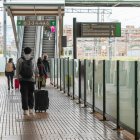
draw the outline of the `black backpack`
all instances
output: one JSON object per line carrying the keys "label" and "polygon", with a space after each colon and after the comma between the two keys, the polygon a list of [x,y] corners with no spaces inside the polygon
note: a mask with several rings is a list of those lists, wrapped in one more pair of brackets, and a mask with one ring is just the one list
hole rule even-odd
{"label": "black backpack", "polygon": [[21,74],[22,78],[29,79],[33,76],[32,61],[32,58],[28,60],[27,60],[23,57],[22,56],[23,61],[21,65],[20,76]]}

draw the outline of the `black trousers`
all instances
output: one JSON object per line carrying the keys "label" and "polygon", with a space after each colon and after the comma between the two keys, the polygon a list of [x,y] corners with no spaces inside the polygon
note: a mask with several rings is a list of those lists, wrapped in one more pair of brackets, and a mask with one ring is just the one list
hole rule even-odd
{"label": "black trousers", "polygon": [[24,110],[33,109],[34,105],[34,94],[33,96],[34,88],[34,82],[28,81],[20,81],[20,88],[22,103],[22,109]]}

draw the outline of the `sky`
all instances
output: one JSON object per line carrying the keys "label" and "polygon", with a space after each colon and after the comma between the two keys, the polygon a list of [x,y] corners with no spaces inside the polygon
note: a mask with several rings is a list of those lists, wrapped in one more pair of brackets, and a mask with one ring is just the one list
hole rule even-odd
{"label": "sky", "polygon": [[[112,8],[110,7],[103,7],[103,9],[112,9],[112,14],[110,16],[106,15],[105,16],[105,21],[107,22],[111,22],[116,21],[121,22],[122,27],[126,27],[126,25],[134,25],[136,27],[140,27],[140,8],[133,7],[133,8],[117,7]],[[64,24],[72,25],[73,21],[73,17],[76,17],[77,21],[82,22],[97,22],[97,14],[88,14],[80,13],[82,14],[77,13],[79,14],[73,13],[65,13],[64,20]],[[93,9],[97,9],[95,6]],[[92,8],[90,7],[89,7],[90,9]]]}

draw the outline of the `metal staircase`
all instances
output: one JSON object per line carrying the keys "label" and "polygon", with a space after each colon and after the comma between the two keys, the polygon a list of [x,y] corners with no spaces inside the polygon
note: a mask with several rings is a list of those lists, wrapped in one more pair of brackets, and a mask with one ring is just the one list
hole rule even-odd
{"label": "metal staircase", "polygon": [[[42,51],[42,55],[43,55],[47,54],[48,56],[49,61],[50,59],[55,57],[55,33],[51,33],[50,39],[49,37],[48,37],[45,30],[43,30],[43,38]],[[44,20],[56,20],[56,17],[54,16],[46,16],[45,15]]]}
{"label": "metal staircase", "polygon": [[[24,29],[24,35],[23,40],[22,51],[21,56],[23,56],[23,51],[25,47],[30,47],[32,50],[32,57],[36,56],[35,55],[35,42],[36,30],[36,26],[25,26]],[[29,16],[24,18],[27,20],[34,20],[37,18],[34,16]]]}

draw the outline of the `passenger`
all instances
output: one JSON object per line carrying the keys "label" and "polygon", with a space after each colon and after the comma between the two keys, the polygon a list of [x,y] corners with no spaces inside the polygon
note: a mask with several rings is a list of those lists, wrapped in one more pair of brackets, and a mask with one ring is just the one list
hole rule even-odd
{"label": "passenger", "polygon": [[13,90],[13,78],[15,70],[15,66],[13,62],[13,59],[11,58],[9,58],[9,60],[7,64],[6,65],[5,70],[5,74],[7,78],[8,84],[8,90],[10,90],[10,81],[11,83],[11,87]]}
{"label": "passenger", "polygon": [[44,55],[43,61],[44,67],[45,65],[45,70],[47,74],[48,77],[48,74],[50,71],[49,63],[47,59],[48,59],[48,56],[46,55]]}
{"label": "passenger", "polygon": [[37,66],[39,71],[38,84],[38,89],[41,89],[42,86],[45,85],[47,72],[46,73],[45,67],[41,58],[42,57],[39,57],[37,62]]}
{"label": "passenger", "polygon": [[33,114],[34,100],[33,94],[34,90],[35,77],[34,68],[34,62],[32,58],[31,59],[31,55],[32,49],[28,47],[27,46],[24,50],[24,56],[18,59],[17,63],[16,72],[17,78],[19,79],[20,83],[20,89],[22,101],[22,110],[23,108],[24,115]]}

